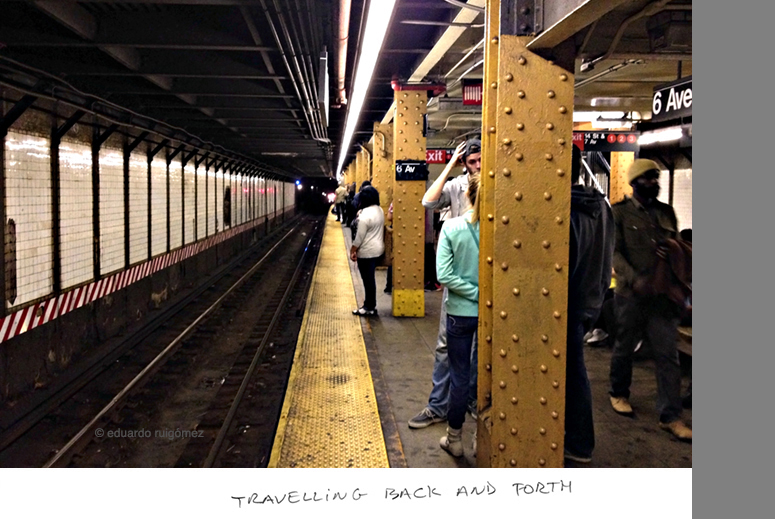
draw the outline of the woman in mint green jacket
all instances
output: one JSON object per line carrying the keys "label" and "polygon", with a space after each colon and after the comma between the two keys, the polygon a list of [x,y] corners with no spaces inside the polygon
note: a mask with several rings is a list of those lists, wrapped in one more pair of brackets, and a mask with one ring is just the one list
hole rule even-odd
{"label": "woman in mint green jacket", "polygon": [[456,457],[463,456],[462,429],[468,401],[472,345],[478,323],[478,303],[479,291],[478,284],[479,262],[479,221],[478,200],[479,174],[471,174],[469,178],[469,185],[466,193],[469,206],[462,216],[445,221],[440,234],[436,261],[437,279],[449,289],[446,303],[447,313],[447,345],[451,371],[450,376],[450,401],[447,415],[448,421],[447,435],[441,438],[440,447]]}

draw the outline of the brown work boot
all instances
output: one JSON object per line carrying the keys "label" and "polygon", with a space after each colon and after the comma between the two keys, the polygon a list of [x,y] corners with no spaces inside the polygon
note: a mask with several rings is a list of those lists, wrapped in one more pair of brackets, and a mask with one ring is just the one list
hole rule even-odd
{"label": "brown work boot", "polygon": [[659,423],[660,428],[669,432],[673,435],[680,440],[687,441],[692,441],[692,429],[690,428],[680,420],[675,420],[668,423]]}
{"label": "brown work boot", "polygon": [[627,398],[625,397],[615,397],[611,396],[610,398],[611,404],[614,410],[618,413],[624,415],[633,415],[633,410]]}

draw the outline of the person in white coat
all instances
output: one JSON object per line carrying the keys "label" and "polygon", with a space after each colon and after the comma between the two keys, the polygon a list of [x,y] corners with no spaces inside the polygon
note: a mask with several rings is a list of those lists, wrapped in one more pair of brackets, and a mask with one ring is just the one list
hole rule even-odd
{"label": "person in white coat", "polygon": [[376,303],[376,289],[375,270],[379,259],[384,253],[384,212],[380,206],[378,190],[368,185],[359,194],[359,201],[360,213],[358,217],[357,233],[350,249],[350,259],[357,262],[358,268],[364,285],[365,297],[363,305],[353,311],[353,315],[366,316],[372,316],[377,314]]}

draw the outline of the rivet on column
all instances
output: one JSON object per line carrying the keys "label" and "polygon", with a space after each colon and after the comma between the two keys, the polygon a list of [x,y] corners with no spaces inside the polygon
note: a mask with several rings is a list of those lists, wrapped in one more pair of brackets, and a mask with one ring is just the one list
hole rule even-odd
{"label": "rivet on column", "polygon": [[567,81],[568,79],[568,78],[567,74],[562,73],[559,77],[561,81]]}
{"label": "rivet on column", "polygon": [[560,177],[564,177],[565,173],[564,170],[560,169],[557,169],[556,172],[559,178]]}
{"label": "rivet on column", "polygon": [[502,172],[505,177],[509,177],[511,174],[511,173],[510,169],[506,168],[505,167],[502,171]]}
{"label": "rivet on column", "polygon": [[549,161],[553,160],[553,155],[549,153],[547,153],[545,154],[545,158],[548,162]]}
{"label": "rivet on column", "polygon": [[522,153],[516,153],[514,156],[514,158],[518,161],[522,161],[524,157]]}
{"label": "rivet on column", "polygon": [[540,370],[542,373],[546,373],[548,370],[547,366],[546,365],[542,365],[540,366]]}
{"label": "rivet on column", "polygon": [[541,397],[539,400],[541,404],[542,405],[546,405],[547,401],[545,397]]}
{"label": "rivet on column", "polygon": [[517,249],[521,248],[521,242],[519,240],[515,240],[513,243],[514,248],[518,248]]}
{"label": "rivet on column", "polygon": [[489,170],[488,175],[490,178],[494,178],[495,174],[494,171],[490,171]]}
{"label": "rivet on column", "polygon": [[555,411],[554,410],[551,414],[551,415],[553,419],[557,419],[559,416],[559,414]]}
{"label": "rivet on column", "polygon": [[486,342],[491,343],[492,341],[492,336],[489,336],[489,335],[485,337]]}
{"label": "rivet on column", "polygon": [[550,122],[545,125],[546,129],[551,131],[552,130],[554,129],[554,125]]}
{"label": "rivet on column", "polygon": [[554,267],[557,272],[560,272],[562,270],[562,266],[559,264],[555,264],[555,266]]}
{"label": "rivet on column", "polygon": [[491,371],[492,367],[491,364],[486,364],[485,367],[486,371]]}
{"label": "rivet on column", "polygon": [[512,397],[511,400],[512,405],[516,405],[518,402],[518,401],[517,397]]}
{"label": "rivet on column", "polygon": [[566,141],[564,138],[559,138],[557,142],[558,142],[559,145],[565,145]]}
{"label": "rivet on column", "polygon": [[517,129],[520,131],[524,130],[524,124],[522,123],[517,123]]}
{"label": "rivet on column", "polygon": [[507,224],[509,223],[509,219],[508,216],[503,216],[502,218],[502,222],[503,224]]}
{"label": "rivet on column", "polygon": [[563,221],[562,217],[559,216],[555,218],[555,222],[559,225],[560,225],[564,222]]}
{"label": "rivet on column", "polygon": [[551,193],[547,192],[544,193],[544,198],[546,201],[550,201],[552,198],[552,197]]}
{"label": "rivet on column", "polygon": [[498,446],[499,450],[504,451],[506,447],[505,444],[501,443]]}
{"label": "rivet on column", "polygon": [[490,86],[491,86],[492,89],[497,89],[497,82],[492,82]]}
{"label": "rivet on column", "polygon": [[506,414],[502,412],[499,414],[499,418],[502,420],[505,420],[506,418]]}
{"label": "rivet on column", "polygon": [[552,385],[555,389],[559,388],[559,382],[557,381],[553,381]]}
{"label": "rivet on column", "polygon": [[558,446],[558,444],[553,442],[552,444],[551,442],[551,449],[553,450],[557,450]]}
{"label": "rivet on column", "polygon": [[516,287],[512,290],[513,295],[518,296],[520,295],[520,289]]}
{"label": "rivet on column", "polygon": [[506,357],[506,351],[502,349],[499,351],[499,355],[502,357]]}
{"label": "rivet on column", "polygon": [[500,381],[499,386],[501,389],[505,389],[506,385],[505,381]]}
{"label": "rivet on column", "polygon": [[497,36],[491,39],[491,43],[494,44],[498,44],[498,40],[499,41]]}
{"label": "rivet on column", "polygon": [[510,82],[513,81],[513,75],[509,73],[507,75],[506,73],[505,79]]}
{"label": "rivet on column", "polygon": [[511,114],[512,112],[512,108],[510,107],[506,107],[505,106],[504,111],[507,114]]}
{"label": "rivet on column", "polygon": [[548,241],[543,241],[542,246],[546,249],[550,248],[550,242]]}
{"label": "rivet on column", "polygon": [[488,301],[490,300],[486,301],[486,306],[489,308],[493,307],[492,306],[492,301]]}
{"label": "rivet on column", "polygon": [[550,98],[554,98],[555,96],[555,92],[551,90],[550,89],[547,93],[547,97]]}
{"label": "rivet on column", "polygon": [[496,128],[493,126],[489,128],[489,132],[492,133],[496,133]]}
{"label": "rivet on column", "polygon": [[503,271],[507,271],[508,269],[508,264],[504,262],[504,263],[501,264],[501,267]]}
{"label": "rivet on column", "polygon": [[556,319],[560,319],[561,315],[558,311],[556,311],[553,313],[553,317]]}
{"label": "rivet on column", "polygon": [[567,112],[567,108],[564,106],[560,106],[558,110],[560,112],[558,113],[565,114]]}
{"label": "rivet on column", "polygon": [[542,293],[544,296],[548,296],[549,294],[549,290],[546,288],[542,288]]}
{"label": "rivet on column", "polygon": [[512,372],[517,373],[518,371],[518,367],[516,365],[512,365],[511,368]]}
{"label": "rivet on column", "polygon": [[523,196],[521,192],[517,192],[516,194],[515,192],[515,198],[517,201],[521,201],[523,197]]}
{"label": "rivet on column", "polygon": [[541,435],[545,435],[546,433],[546,429],[542,427],[540,429],[539,427],[539,432]]}
{"label": "rivet on column", "polygon": [[518,466],[517,465],[517,461],[515,459],[511,459],[510,461],[510,465],[514,467]]}
{"label": "rivet on column", "polygon": [[507,146],[511,145],[512,141],[510,140],[512,139],[506,138],[502,140],[502,143]]}
{"label": "rivet on column", "polygon": [[542,458],[540,458],[539,461],[539,465],[544,466],[546,463],[546,461]]}
{"label": "rivet on column", "polygon": [[493,260],[492,257],[487,257],[486,260],[488,264],[492,264]]}
{"label": "rivet on column", "polygon": [[502,311],[500,312],[500,316],[502,319],[506,319],[508,314],[504,311]]}
{"label": "rivet on column", "polygon": [[526,60],[523,55],[518,58],[518,62],[520,65],[524,65],[526,64]]}
{"label": "rivet on column", "polygon": [[512,436],[513,435],[517,435],[518,432],[516,428],[511,428],[510,432]]}
{"label": "rivet on column", "polygon": [[542,342],[548,342],[549,339],[548,336],[544,334],[544,335],[541,336],[541,338]]}
{"label": "rivet on column", "polygon": [[495,216],[491,214],[487,214],[489,215],[487,216],[489,221],[493,221],[494,217]]}
{"label": "rivet on column", "polygon": [[517,92],[517,97],[521,99],[525,97],[525,92],[521,90]]}
{"label": "rivet on column", "polygon": [[516,343],[519,342],[519,337],[516,335],[512,335],[512,341]]}

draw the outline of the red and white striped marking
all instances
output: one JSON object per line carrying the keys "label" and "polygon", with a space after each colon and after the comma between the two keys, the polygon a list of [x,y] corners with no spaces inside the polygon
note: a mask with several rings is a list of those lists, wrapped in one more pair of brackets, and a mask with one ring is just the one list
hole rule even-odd
{"label": "red and white striped marking", "polygon": [[152,274],[191,257],[238,234],[258,225],[263,220],[263,216],[253,222],[246,223],[169,253],[155,258],[95,282],[71,290],[56,297],[40,302],[19,310],[0,320],[0,344],[36,327],[51,321],[86,304],[91,303],[105,296],[122,289]]}

